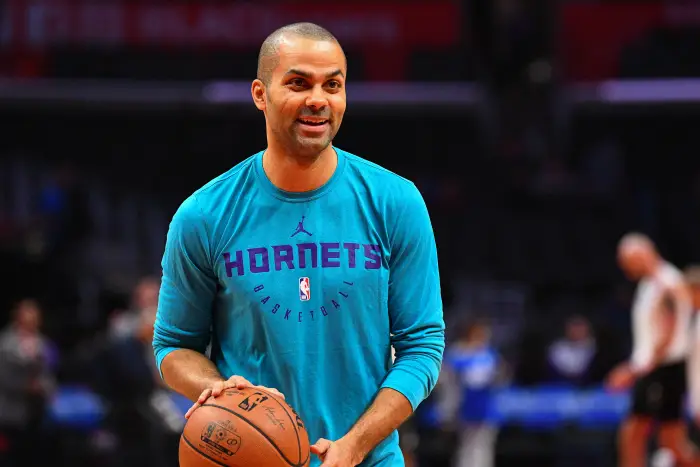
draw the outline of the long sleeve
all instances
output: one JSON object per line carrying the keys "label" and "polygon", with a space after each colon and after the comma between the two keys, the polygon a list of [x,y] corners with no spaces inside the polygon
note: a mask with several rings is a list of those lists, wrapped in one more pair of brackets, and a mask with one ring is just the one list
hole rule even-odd
{"label": "long sleeve", "polygon": [[213,271],[210,250],[210,242],[204,217],[194,194],[184,202],[175,214],[169,228],[162,264],[163,273],[154,333],[153,346],[157,364],[159,370],[164,357],[176,349],[186,348],[204,353],[210,340],[213,304],[217,291],[216,278]]}
{"label": "long sleeve", "polygon": [[395,362],[381,387],[391,388],[403,394],[410,402],[414,410],[430,393],[438,380],[445,344],[445,331],[436,246],[428,211],[420,192],[411,184],[410,189],[390,212],[394,212],[391,254],[389,262],[389,292],[388,303],[392,336],[391,341],[396,353]]}

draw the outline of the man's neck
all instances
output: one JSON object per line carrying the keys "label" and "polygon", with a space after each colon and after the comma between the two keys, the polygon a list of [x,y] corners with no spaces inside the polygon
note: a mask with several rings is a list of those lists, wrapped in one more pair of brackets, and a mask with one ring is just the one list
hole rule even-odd
{"label": "man's neck", "polygon": [[338,161],[337,156],[332,146],[328,146],[316,158],[302,159],[270,147],[263,153],[263,168],[270,181],[279,189],[290,192],[307,192],[318,188],[325,184],[332,176],[336,169]]}
{"label": "man's neck", "polygon": [[657,275],[661,272],[663,264],[663,261],[660,259],[656,260],[656,262],[655,260],[650,269],[650,277],[657,277]]}

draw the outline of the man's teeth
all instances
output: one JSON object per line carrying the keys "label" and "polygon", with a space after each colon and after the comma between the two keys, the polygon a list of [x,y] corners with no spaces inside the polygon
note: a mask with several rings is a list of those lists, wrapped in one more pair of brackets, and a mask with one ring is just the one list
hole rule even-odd
{"label": "man's teeth", "polygon": [[299,119],[302,123],[314,125],[318,125],[326,123],[327,120],[318,121],[314,121],[302,119]]}

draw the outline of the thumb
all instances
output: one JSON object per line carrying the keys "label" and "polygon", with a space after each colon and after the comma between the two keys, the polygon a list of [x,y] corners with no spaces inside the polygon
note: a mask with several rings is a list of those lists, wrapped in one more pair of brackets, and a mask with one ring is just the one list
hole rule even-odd
{"label": "thumb", "polygon": [[312,453],[319,456],[323,455],[327,452],[331,445],[331,441],[321,438],[313,445],[309,447]]}

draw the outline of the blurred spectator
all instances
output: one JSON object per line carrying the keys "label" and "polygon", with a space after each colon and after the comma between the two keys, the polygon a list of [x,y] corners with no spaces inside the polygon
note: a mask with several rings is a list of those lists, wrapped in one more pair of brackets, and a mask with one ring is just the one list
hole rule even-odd
{"label": "blurred spectator", "polygon": [[143,311],[152,308],[157,308],[158,302],[158,297],[160,285],[160,281],[154,277],[145,277],[140,280],[133,291],[131,307],[129,310],[125,311],[116,312],[111,321],[110,326],[110,335],[116,338],[120,338],[130,336],[137,332],[141,323]]}
{"label": "blurred spectator", "polygon": [[[153,329],[157,307],[151,306],[140,309],[136,326],[128,333],[114,338],[111,343],[95,361],[97,376],[96,386],[98,391],[110,404],[107,425],[117,436],[120,444],[115,461],[117,466],[144,467],[177,466],[177,448],[181,431],[184,425],[184,419],[169,396],[169,391],[161,379],[152,350]],[[136,305],[144,304],[139,299],[146,298],[148,294],[141,295],[137,292]],[[144,292],[147,288],[136,289]]]}
{"label": "blurred spectator", "polygon": [[441,415],[444,423],[456,426],[459,434],[459,446],[453,463],[454,467],[468,467],[472,466],[489,467],[493,465],[495,460],[494,452],[497,433],[496,427],[490,424],[487,413],[492,392],[502,368],[498,352],[491,346],[491,329],[485,322],[474,322],[464,327],[455,343],[448,348],[444,361],[444,369],[439,391],[441,392]]}
{"label": "blurred spectator", "polygon": [[551,344],[548,351],[548,362],[551,376],[554,381],[577,385],[585,384],[590,381],[593,363],[597,353],[597,344],[589,323],[583,316],[573,316],[566,323],[564,336]]}
{"label": "blurred spectator", "polygon": [[42,432],[42,425],[47,404],[56,384],[50,369],[51,348],[40,331],[42,315],[39,306],[34,300],[26,299],[20,302],[14,311],[12,321],[0,334],[0,437],[2,441],[0,449],[0,465],[16,467],[42,464],[40,457],[44,449],[37,449],[36,440],[40,438],[45,442],[47,438]]}

